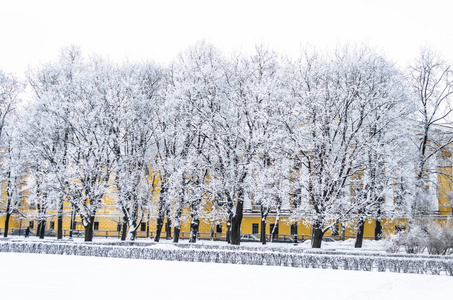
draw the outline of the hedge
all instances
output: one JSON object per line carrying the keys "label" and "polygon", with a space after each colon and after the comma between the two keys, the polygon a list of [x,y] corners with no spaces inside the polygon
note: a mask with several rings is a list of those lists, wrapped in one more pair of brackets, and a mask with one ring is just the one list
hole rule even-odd
{"label": "hedge", "polygon": [[185,244],[177,245],[176,249],[165,249],[150,247],[154,244],[144,243],[88,243],[15,241],[0,241],[0,252],[71,255],[105,257],[175,261],[203,262],[237,264],[276,266],[349,270],[409,273],[453,276],[453,260],[451,256],[442,257],[436,256],[418,256],[372,253],[358,253],[327,251],[316,251],[304,249],[272,248],[261,249],[257,247],[218,246],[212,247],[208,245],[189,245]]}

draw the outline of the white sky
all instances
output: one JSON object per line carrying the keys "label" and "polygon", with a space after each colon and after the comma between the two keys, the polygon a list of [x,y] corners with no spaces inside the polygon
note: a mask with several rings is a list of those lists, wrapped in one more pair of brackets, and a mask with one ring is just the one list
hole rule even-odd
{"label": "white sky", "polygon": [[195,42],[203,39],[212,43],[225,52],[251,50],[256,43],[262,43],[282,53],[292,55],[298,52],[302,46],[307,45],[322,49],[329,49],[346,42],[359,43],[363,42],[375,47],[389,58],[403,65],[409,63],[417,54],[421,46],[426,45],[441,53],[447,60],[452,61],[453,47],[452,6],[449,0],[341,0],[306,1],[286,0],[270,1],[248,0],[168,0],[164,1],[126,0],[0,0],[0,69],[21,76],[27,68],[56,59],[61,48],[72,44],[79,45],[85,54],[98,53],[116,60],[149,60],[166,63]]}

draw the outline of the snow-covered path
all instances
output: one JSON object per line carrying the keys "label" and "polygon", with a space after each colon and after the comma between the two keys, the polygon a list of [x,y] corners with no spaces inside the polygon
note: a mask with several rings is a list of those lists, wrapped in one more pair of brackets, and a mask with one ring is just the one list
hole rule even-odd
{"label": "snow-covered path", "polygon": [[376,299],[448,299],[453,291],[453,277],[441,276],[351,271],[239,265],[141,260],[51,255],[4,253],[0,253],[0,293],[3,299],[31,299],[35,300],[46,299],[174,299],[248,299],[359,299],[363,300]]}

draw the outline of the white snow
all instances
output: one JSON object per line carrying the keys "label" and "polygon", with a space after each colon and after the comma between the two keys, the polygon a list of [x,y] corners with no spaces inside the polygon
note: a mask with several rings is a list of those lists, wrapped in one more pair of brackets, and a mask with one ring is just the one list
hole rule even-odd
{"label": "white snow", "polygon": [[35,299],[68,299],[186,299],[233,299],[237,300],[248,299],[358,299],[362,300],[381,299],[448,299],[453,291],[453,277],[424,275],[332,270],[278,267],[159,261],[31,254],[0,253],[0,291],[3,299]]}
{"label": "white snow", "polygon": [[159,243],[151,246],[149,247],[159,249],[172,250],[174,250],[181,249],[176,246],[172,244],[163,243]]}

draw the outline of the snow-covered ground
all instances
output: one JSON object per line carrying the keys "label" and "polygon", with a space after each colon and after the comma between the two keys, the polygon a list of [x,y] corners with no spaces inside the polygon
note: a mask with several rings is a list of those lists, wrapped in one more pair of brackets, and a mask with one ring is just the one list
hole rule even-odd
{"label": "snow-covered ground", "polygon": [[27,300],[54,299],[172,299],[248,299],[358,299],[362,300],[377,299],[449,299],[453,291],[453,277],[409,274],[369,272],[260,266],[141,260],[33,254],[0,253],[0,293],[3,299]]}

